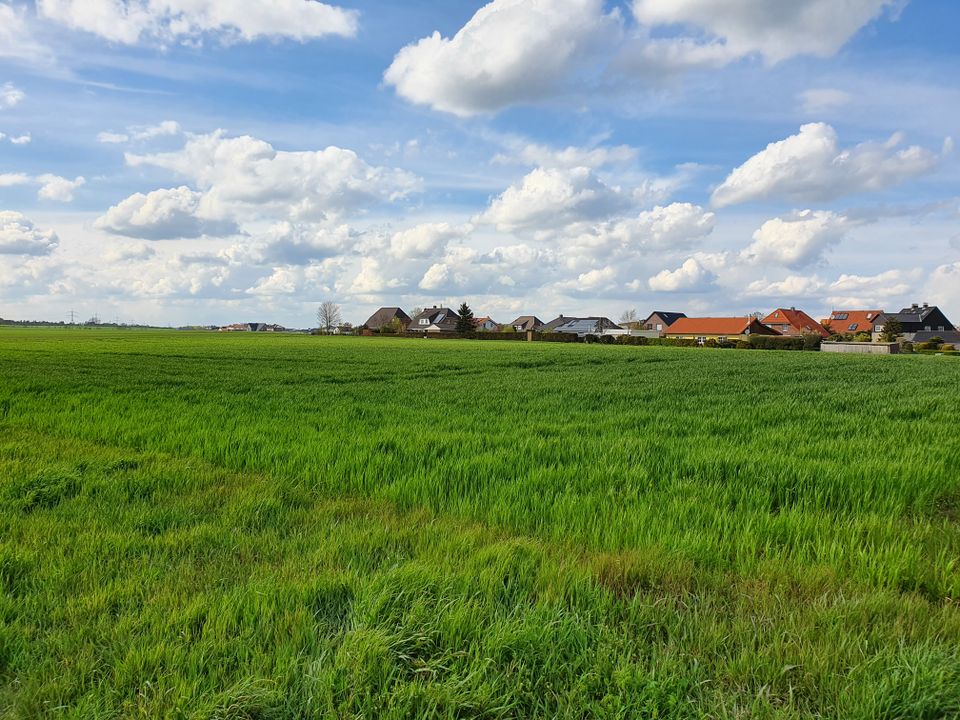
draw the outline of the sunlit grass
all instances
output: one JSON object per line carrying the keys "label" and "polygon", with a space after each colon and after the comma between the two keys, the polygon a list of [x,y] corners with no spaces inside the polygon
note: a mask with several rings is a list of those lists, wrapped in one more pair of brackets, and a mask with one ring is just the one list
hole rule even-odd
{"label": "sunlit grass", "polygon": [[960,366],[946,358],[857,356],[627,347],[20,329],[0,333],[0,713],[15,717],[374,717],[948,717],[960,712],[960,478]]}

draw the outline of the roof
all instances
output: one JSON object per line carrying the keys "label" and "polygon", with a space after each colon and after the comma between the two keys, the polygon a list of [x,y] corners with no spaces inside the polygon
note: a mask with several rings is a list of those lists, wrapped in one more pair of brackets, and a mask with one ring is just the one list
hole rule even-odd
{"label": "roof", "polygon": [[473,325],[478,326],[482,325],[488,322],[495,324],[498,324],[494,321],[488,315],[483,317],[476,317],[472,319]]}
{"label": "roof", "polygon": [[377,330],[393,321],[395,318],[399,318],[402,323],[407,324],[411,323],[411,318],[401,309],[397,307],[382,307],[375,312],[365,323],[366,327],[373,330]]}
{"label": "roof", "polygon": [[543,324],[540,329],[544,332],[551,332],[556,328],[578,318],[572,317],[567,317],[560,315],[555,319]]}
{"label": "roof", "polygon": [[571,333],[582,335],[601,332],[605,329],[617,328],[619,327],[608,318],[602,317],[588,317],[586,318],[566,318],[567,322],[553,328],[553,332]]}
{"label": "roof", "polygon": [[883,315],[883,310],[834,310],[829,319],[823,322],[830,325],[830,332],[844,334],[842,333],[872,332],[874,323],[879,315]]}
{"label": "roof", "polygon": [[938,337],[945,343],[956,344],[960,344],[960,332],[956,331],[920,331],[913,334],[912,342],[917,343],[927,342],[934,337]]}
{"label": "roof", "polygon": [[890,313],[885,316],[888,318],[894,318],[901,322],[906,324],[910,323],[917,324],[925,322],[928,317],[935,312],[946,318],[937,306],[924,304],[923,306],[917,305],[902,309],[897,313]]}
{"label": "roof", "polygon": [[525,329],[531,330],[539,327],[543,325],[542,321],[535,316],[529,315],[527,316],[521,316],[515,319],[510,325],[514,327],[521,326]]}
{"label": "roof", "polygon": [[668,328],[666,333],[673,334],[696,335],[742,335],[754,323],[760,325],[772,334],[780,334],[773,330],[762,325],[759,321],[751,317],[721,317],[693,318],[685,317],[679,319]]}
{"label": "roof", "polygon": [[800,333],[807,333],[818,334],[824,337],[829,337],[830,333],[825,330],[823,326],[803,311],[792,308],[778,308],[765,317],[761,322],[767,325],[787,325]]}
{"label": "roof", "polygon": [[[414,318],[408,327],[408,331],[414,331],[423,330],[428,327],[435,325],[448,328],[452,328],[456,323],[460,316],[454,311],[448,308],[442,307],[434,307],[426,309]],[[420,321],[426,319],[427,323],[421,325]]]}
{"label": "roof", "polygon": [[661,318],[668,327],[673,325],[678,319],[687,317],[683,312],[653,311],[646,319],[644,322],[648,321],[655,315]]}

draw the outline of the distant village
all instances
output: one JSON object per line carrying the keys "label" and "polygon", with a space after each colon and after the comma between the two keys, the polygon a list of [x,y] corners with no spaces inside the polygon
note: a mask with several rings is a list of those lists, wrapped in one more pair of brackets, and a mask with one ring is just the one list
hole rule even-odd
{"label": "distant village", "polygon": [[[632,339],[665,340],[687,345],[731,347],[749,343],[757,347],[759,338],[805,338],[810,346],[842,352],[871,351],[870,344],[878,351],[897,352],[889,346],[908,344],[950,352],[960,345],[960,331],[937,306],[917,303],[893,313],[878,309],[835,310],[828,317],[818,321],[797,307],[779,307],[764,315],[716,317],[691,317],[682,312],[656,310],[641,319],[634,310],[625,312],[617,322],[605,316],[560,316],[545,322],[535,315],[522,315],[507,323],[501,323],[488,316],[475,317],[465,302],[459,310],[438,306],[406,312],[398,307],[381,307],[360,326],[340,323],[339,314],[327,316],[336,320],[320,327],[315,333],[336,335],[450,337],[491,337],[498,332],[504,339],[561,339],[571,341],[628,342]],[[282,326],[260,323],[240,323],[217,328],[223,332],[285,332]]]}

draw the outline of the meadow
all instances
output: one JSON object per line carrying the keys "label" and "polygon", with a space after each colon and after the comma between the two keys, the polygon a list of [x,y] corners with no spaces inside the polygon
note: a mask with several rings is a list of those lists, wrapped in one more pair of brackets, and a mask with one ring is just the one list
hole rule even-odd
{"label": "meadow", "polygon": [[0,328],[0,718],[55,718],[947,718],[960,716],[960,363],[951,358],[550,344],[132,331]]}

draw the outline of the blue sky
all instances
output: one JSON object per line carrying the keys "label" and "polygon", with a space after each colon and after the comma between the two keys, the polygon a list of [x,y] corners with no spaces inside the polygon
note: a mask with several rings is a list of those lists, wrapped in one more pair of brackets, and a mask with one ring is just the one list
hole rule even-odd
{"label": "blue sky", "polygon": [[174,324],[261,320],[308,327],[318,302],[334,298],[349,321],[360,322],[379,305],[470,304],[503,322],[521,314],[648,312],[654,308],[706,314],[740,314],[794,304],[818,316],[834,308],[886,308],[927,300],[960,317],[960,169],[952,138],[960,138],[960,61],[953,30],[960,25],[960,5],[946,0],[630,0],[497,0],[493,2],[350,2],[339,5],[303,0],[0,0],[0,317],[63,319],[69,310],[123,321]]}

